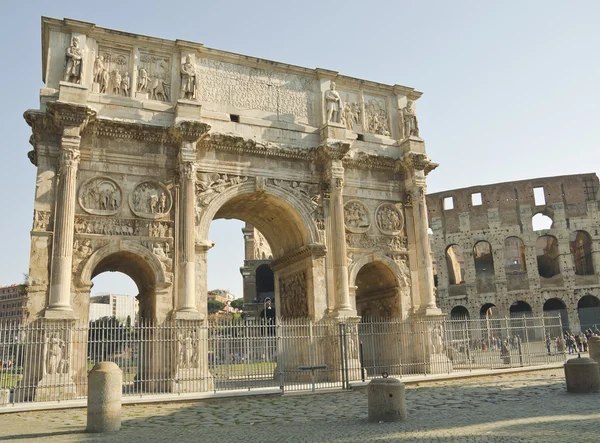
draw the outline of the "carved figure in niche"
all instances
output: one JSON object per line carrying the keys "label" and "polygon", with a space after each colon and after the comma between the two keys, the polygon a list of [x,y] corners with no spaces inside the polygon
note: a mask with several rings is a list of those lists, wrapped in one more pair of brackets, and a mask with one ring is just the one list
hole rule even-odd
{"label": "carved figure in niche", "polygon": [[432,345],[432,350],[434,354],[442,354],[444,351],[444,347],[443,328],[441,324],[436,324],[432,329],[431,335]]}
{"label": "carved figure in niche", "polygon": [[341,117],[342,102],[339,93],[335,90],[336,86],[335,82],[331,82],[330,86],[330,90],[324,92],[324,96],[326,104],[326,121],[329,122],[340,123]]}
{"label": "carved figure in niche", "polygon": [[358,358],[357,338],[354,332],[350,332],[348,336],[348,351],[347,349],[349,359],[354,359]]}
{"label": "carved figure in niche", "polygon": [[169,258],[165,252],[162,245],[159,243],[154,243],[152,249],[152,251],[167,268],[171,268],[172,264],[172,259]]}
{"label": "carved figure in niche", "polygon": [[159,212],[163,213],[166,211],[167,203],[167,198],[165,192],[161,193],[159,208]]}
{"label": "carved figure in niche", "polygon": [[68,370],[68,364],[65,358],[65,343],[56,332],[45,337],[43,352],[43,373],[47,375],[66,373]]}
{"label": "carved figure in niche", "polygon": [[72,37],[71,44],[66,51],[66,67],[64,77],[64,81],[74,83],[81,84],[83,68],[83,52],[79,45],[79,39],[76,37]]}
{"label": "carved figure in niche", "polygon": [[130,81],[130,77],[128,72],[126,72],[122,80],[121,85],[121,91],[123,96],[129,96]]}
{"label": "carved figure in niche", "polygon": [[148,71],[143,67],[141,67],[138,72],[138,86],[137,88],[139,92],[146,92],[148,84]]}
{"label": "carved figure in niche", "polygon": [[193,368],[197,367],[197,349],[196,351],[197,340],[195,336],[195,330],[194,333],[188,330],[185,335],[179,333],[178,340],[179,355],[178,362],[178,369],[186,369]]}
{"label": "carved figure in niche", "polygon": [[418,120],[414,111],[412,101],[408,101],[406,107],[400,110],[401,115],[401,119],[403,130],[403,138],[407,138],[411,136],[419,136]]}
{"label": "carved figure in niche", "polygon": [[149,196],[149,200],[150,212],[152,213],[156,213],[157,211],[157,206],[159,199],[158,195],[154,194],[152,194]]}
{"label": "carved figure in niche", "polygon": [[398,233],[402,230],[403,226],[403,219],[402,215],[396,208],[391,205],[383,205],[378,208],[376,215],[376,220],[378,228],[385,234],[394,235]]}
{"label": "carved figure in niche", "polygon": [[348,202],[344,208],[344,213],[345,223],[346,227],[352,229],[367,229],[370,225],[370,221],[368,213],[363,204],[356,201],[352,202]]}
{"label": "carved figure in niche", "polygon": [[121,87],[122,77],[118,70],[114,70],[112,74],[113,78],[112,79],[112,89],[111,93],[114,95],[120,95],[121,93]]}
{"label": "carved figure in niche", "polygon": [[186,99],[192,100],[196,99],[197,95],[197,78],[196,69],[191,59],[191,56],[187,56],[184,62],[181,67],[181,98]]}
{"label": "carved figure in niche", "polygon": [[50,212],[34,210],[34,215],[33,230],[40,230],[45,231],[49,229],[50,221]]}
{"label": "carved figure in niche", "polygon": [[96,83],[100,84],[102,81],[102,74],[104,70],[104,60],[103,56],[98,56],[95,61],[94,64],[94,68],[93,73],[94,79],[92,80]]}

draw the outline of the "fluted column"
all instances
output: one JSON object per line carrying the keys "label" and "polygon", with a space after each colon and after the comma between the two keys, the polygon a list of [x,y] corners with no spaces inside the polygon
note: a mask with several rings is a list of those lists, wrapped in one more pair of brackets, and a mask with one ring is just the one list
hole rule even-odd
{"label": "fluted column", "polygon": [[[181,284],[177,309],[178,311],[191,312],[198,312],[195,301],[195,226],[194,222],[195,208],[195,179],[196,173],[195,150],[195,143],[191,142],[183,142],[187,146],[182,148],[179,161],[181,199],[179,247],[181,252],[180,270],[181,274]],[[189,157],[193,154],[194,160],[190,161]]]}
{"label": "fluted column", "polygon": [[178,220],[177,245],[177,264],[178,282],[175,318],[182,319],[195,319],[200,318],[196,288],[196,256],[195,233],[195,192],[197,163],[196,159],[197,141],[211,129],[209,125],[196,121],[180,121],[171,128],[171,135],[180,146],[178,158],[180,196],[177,211]]}
{"label": "fluted column", "polygon": [[[426,191],[425,168],[431,167],[429,159],[425,154],[412,152],[408,152],[402,162],[405,178],[404,183],[407,195],[407,199],[412,207],[412,219],[415,239],[412,243],[416,250],[420,299],[419,313],[429,315],[438,315],[442,312],[436,306],[434,290],[433,269],[428,231],[428,218],[426,200]],[[412,143],[411,138],[404,143]]]}
{"label": "fluted column", "polygon": [[343,194],[344,180],[344,168],[341,160],[349,150],[349,144],[337,143],[333,146],[321,146],[319,154],[324,167],[323,179],[327,189],[326,195],[329,199],[329,216],[326,224],[328,240],[327,244],[329,249],[328,254],[331,261],[331,270],[333,279],[334,308],[331,316],[342,317],[356,316],[356,312],[350,302],[350,294],[348,278],[348,267],[345,231]]}
{"label": "fluted column", "polygon": [[49,291],[49,301],[45,314],[46,318],[70,318],[74,316],[70,298],[72,271],[72,261],[76,199],[77,175],[80,157],[80,133],[91,117],[95,117],[95,112],[86,106],[72,105],[64,103],[54,102],[48,104],[47,114],[62,131],[60,142],[56,188],[52,256]]}

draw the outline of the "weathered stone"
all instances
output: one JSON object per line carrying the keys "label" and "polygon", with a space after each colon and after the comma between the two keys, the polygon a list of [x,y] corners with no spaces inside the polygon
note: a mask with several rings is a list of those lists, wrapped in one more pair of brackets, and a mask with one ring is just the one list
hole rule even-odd
{"label": "weathered stone", "polygon": [[597,392],[600,388],[600,373],[598,369],[598,364],[590,358],[575,358],[567,361],[564,366],[565,378],[566,379],[567,391],[573,393],[586,393]]}
{"label": "weathered stone", "polygon": [[407,414],[404,384],[394,378],[386,377],[388,378],[375,378],[367,385],[368,403],[368,422],[392,422],[406,420]]}
{"label": "weathered stone", "polygon": [[121,414],[122,384],[123,374],[120,368],[114,362],[102,362],[95,365],[88,375],[88,395],[87,418],[87,432],[96,433],[118,431],[121,427]]}

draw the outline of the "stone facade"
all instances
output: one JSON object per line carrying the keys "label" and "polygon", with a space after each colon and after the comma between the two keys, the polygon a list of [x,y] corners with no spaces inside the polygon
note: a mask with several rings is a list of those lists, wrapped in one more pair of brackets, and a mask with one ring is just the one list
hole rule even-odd
{"label": "stone facade", "polygon": [[[536,179],[451,190],[428,195],[427,199],[432,237],[432,248],[435,260],[438,304],[445,312],[477,318],[494,307],[498,316],[531,314],[538,317],[548,313],[561,313],[564,327],[576,332],[596,324],[600,324],[600,241],[599,180],[594,173]],[[537,225],[539,217],[547,217],[548,226]]]}
{"label": "stone facade", "polygon": [[43,81],[39,109],[26,111],[25,118],[32,129],[30,160],[38,168],[31,250],[29,320],[87,320],[91,278],[105,271],[120,271],[130,276],[139,288],[140,318],[155,321],[200,322],[207,314],[207,252],[214,244],[207,238],[211,221],[220,218],[240,218],[258,229],[271,247],[276,306],[287,306],[289,317],[309,316],[315,319],[354,317],[364,309],[378,309],[383,316],[441,315],[435,303],[427,226],[426,175],[438,165],[430,161],[418,132],[415,102],[422,94],[409,87],[385,85],[349,77],[328,70],[303,68],[212,49],[193,42],[168,40],[111,31],[77,20],[42,18]]}

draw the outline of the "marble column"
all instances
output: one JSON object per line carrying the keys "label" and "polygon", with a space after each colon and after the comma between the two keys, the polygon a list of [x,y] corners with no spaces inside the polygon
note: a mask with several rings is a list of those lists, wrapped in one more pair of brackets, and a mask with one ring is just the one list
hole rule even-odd
{"label": "marble column", "polygon": [[49,302],[44,316],[48,318],[74,318],[74,313],[71,304],[71,289],[74,231],[74,225],[76,202],[77,175],[80,158],[80,146],[81,140],[80,133],[91,117],[95,116],[95,112],[87,107],[60,103],[53,103],[48,105],[48,114],[62,130],[58,163],[58,170],[56,186],[52,256],[49,291]]}
{"label": "marble column", "polygon": [[407,199],[412,207],[412,217],[414,237],[413,244],[416,250],[419,279],[420,304],[419,313],[426,315],[440,315],[441,311],[436,305],[434,289],[433,268],[428,230],[428,218],[426,200],[426,190],[425,169],[429,163],[428,157],[424,154],[409,152],[405,156],[403,163],[404,167],[405,179],[404,185],[407,193]]}
{"label": "marble column", "polygon": [[[180,261],[180,268],[181,282],[177,307],[177,312],[198,312],[195,301],[195,226],[194,222],[195,210],[195,191],[196,173],[195,150],[195,143],[184,142],[180,154],[179,163],[181,196],[180,201],[180,233],[179,237]],[[193,152],[194,160],[190,161],[190,157]]]}
{"label": "marble column", "polygon": [[[180,121],[172,127],[171,135],[179,145],[178,165],[179,171],[179,188],[180,192],[177,213],[178,221],[176,265],[178,286],[175,313],[175,318],[195,320],[201,317],[197,304],[196,289],[196,256],[195,233],[195,212],[196,160],[197,141],[208,132],[211,126],[197,121]],[[178,102],[177,112],[180,111]]]}

